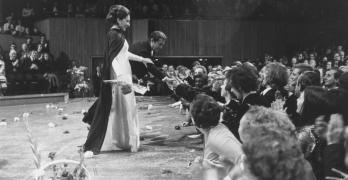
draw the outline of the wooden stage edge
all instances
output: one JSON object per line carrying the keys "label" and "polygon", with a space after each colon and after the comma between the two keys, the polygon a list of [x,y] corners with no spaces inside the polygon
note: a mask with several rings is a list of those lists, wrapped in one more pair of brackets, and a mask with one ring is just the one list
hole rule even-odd
{"label": "wooden stage edge", "polygon": [[8,106],[25,105],[32,104],[51,103],[64,102],[69,100],[69,94],[67,93],[54,93],[50,94],[30,94],[26,95],[10,96],[4,96],[0,97],[0,107],[4,106]]}

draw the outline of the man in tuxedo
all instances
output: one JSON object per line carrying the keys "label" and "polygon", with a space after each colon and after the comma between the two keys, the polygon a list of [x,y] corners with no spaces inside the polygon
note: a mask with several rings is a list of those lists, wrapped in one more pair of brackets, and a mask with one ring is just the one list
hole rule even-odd
{"label": "man in tuxedo", "polygon": [[93,85],[94,93],[96,97],[99,97],[100,90],[101,76],[101,70],[99,66],[96,67],[96,72],[94,73],[92,77],[93,79],[92,78],[93,82]]}
{"label": "man in tuxedo", "polygon": [[[162,49],[164,45],[167,38],[165,34],[163,32],[159,31],[155,31],[150,34],[149,40],[145,41],[139,42],[132,44],[129,48],[129,52],[135,54],[144,58],[148,58],[152,59],[155,57],[152,55]],[[143,62],[130,61],[130,63],[133,75],[135,75],[138,79],[142,79],[149,71],[156,78],[169,83],[173,82],[175,80],[168,77],[162,72],[153,64],[147,63],[148,64],[141,63]]]}

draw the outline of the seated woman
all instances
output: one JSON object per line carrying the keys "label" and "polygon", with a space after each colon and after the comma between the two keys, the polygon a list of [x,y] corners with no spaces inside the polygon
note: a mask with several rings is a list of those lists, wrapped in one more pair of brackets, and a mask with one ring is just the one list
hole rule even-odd
{"label": "seated woman", "polygon": [[38,54],[37,55],[37,59],[41,61],[43,61],[44,52],[43,49],[43,45],[41,44],[37,44],[37,49],[36,49]]}
{"label": "seated woman", "polygon": [[223,105],[223,110],[222,119],[223,119],[222,123],[228,127],[231,131],[232,133],[232,130],[235,125],[234,125],[238,120],[236,119],[237,115],[237,111],[240,107],[240,103],[237,99],[233,98],[236,96],[232,93],[231,89],[231,85],[228,82],[228,78],[229,80],[234,72],[234,69],[233,69],[226,71],[226,77],[221,88],[221,97],[224,97],[226,102],[224,106]]}
{"label": "seated woman", "polygon": [[23,60],[30,57],[30,52],[28,48],[28,45],[25,43],[23,43],[21,47],[22,47],[20,51],[19,52],[19,58],[22,63],[23,61]]}
{"label": "seated woman", "polygon": [[330,93],[321,87],[309,86],[302,92],[297,102],[297,111],[300,115],[299,127],[298,128],[296,134],[298,140],[305,158],[309,161],[313,168],[314,173],[317,179],[321,180],[325,179],[324,168],[324,150],[326,146],[326,142],[320,139],[315,130],[314,124],[317,117],[322,116],[329,117],[337,109],[335,100]]}
{"label": "seated woman", "polygon": [[204,161],[203,159],[202,165],[203,169],[210,168],[210,163],[208,162],[218,161],[220,157],[225,157],[225,158],[233,160],[238,157],[242,154],[240,142],[237,139],[226,126],[220,123],[220,118],[221,108],[213,98],[203,94],[201,94],[196,96],[190,107],[191,117],[192,115],[192,120],[197,128],[204,134],[204,139],[205,145],[203,153]]}
{"label": "seated woman", "polygon": [[24,86],[24,77],[22,74],[22,68],[20,61],[17,57],[17,52],[13,50],[11,50],[9,54],[9,59],[6,63],[6,75],[9,85],[9,92],[14,95],[15,94],[22,94],[24,89],[23,84]]}

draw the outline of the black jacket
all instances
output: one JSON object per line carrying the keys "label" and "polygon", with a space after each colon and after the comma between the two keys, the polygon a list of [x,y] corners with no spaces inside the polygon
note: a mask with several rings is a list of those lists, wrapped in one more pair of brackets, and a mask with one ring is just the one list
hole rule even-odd
{"label": "black jacket", "polygon": [[[155,76],[153,77],[155,77],[161,80],[167,76],[164,74],[153,64],[148,63],[147,66],[147,67],[141,62],[134,61],[130,61],[131,68],[132,70],[132,74],[137,76],[138,79],[140,79],[144,77],[149,72]],[[149,58],[153,60],[153,56],[151,54],[152,49],[148,41],[144,41],[142,42],[138,42],[134,44],[132,44],[129,48],[129,52],[130,52],[136,55],[140,56],[144,58]]]}
{"label": "black jacket", "polygon": [[239,125],[240,125],[240,121],[244,115],[249,109],[250,107],[255,105],[267,107],[270,107],[270,105],[266,99],[258,94],[259,93],[252,93],[245,97],[236,113],[236,116],[234,124],[232,128],[229,128],[239,141],[241,141],[240,138],[238,131]]}

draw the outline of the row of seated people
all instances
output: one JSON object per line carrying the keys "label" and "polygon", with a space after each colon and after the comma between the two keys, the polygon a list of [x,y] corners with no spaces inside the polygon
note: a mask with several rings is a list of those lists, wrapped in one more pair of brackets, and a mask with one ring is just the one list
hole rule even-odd
{"label": "row of seated people", "polygon": [[[234,65],[221,72],[225,75],[220,77],[219,73],[211,71],[208,75],[206,68],[197,64],[194,68],[194,76],[185,78],[186,80],[195,81],[191,83],[174,83],[175,94],[189,102],[190,106],[191,122],[185,124],[194,125],[200,130],[204,139],[203,161],[196,163],[204,170],[210,169],[214,163],[224,158],[232,160],[238,160],[245,149],[244,145],[256,137],[248,135],[244,129],[253,123],[258,124],[264,123],[279,126],[291,132],[294,143],[299,152],[298,156],[302,159],[300,164],[304,168],[296,168],[296,172],[302,171],[302,173],[295,175],[293,179],[312,179],[322,180],[329,176],[341,177],[332,171],[333,167],[347,173],[344,163],[344,153],[336,154],[328,153],[327,150],[339,145],[343,153],[347,149],[339,142],[334,142],[330,139],[323,138],[315,128],[315,124],[323,114],[322,121],[329,122],[331,115],[336,113],[343,114],[344,119],[339,119],[342,124],[347,122],[346,118],[348,81],[348,72],[343,72],[338,69],[333,69],[327,72],[323,79],[323,87],[320,75],[314,68],[309,65],[301,63],[293,66],[289,73],[287,67],[279,63],[266,62],[260,71],[251,63],[246,62]],[[278,158],[271,162],[263,161],[261,165],[265,166],[280,163],[284,158]],[[248,172],[262,180],[262,176],[268,174],[254,174],[255,170]],[[269,179],[288,179],[281,174],[276,173],[278,178]],[[215,81],[208,82],[210,78],[215,76]],[[246,158],[246,162],[255,163]],[[334,160],[338,164],[329,164]],[[254,150],[254,154],[262,153]],[[232,175],[228,173],[220,177]],[[281,122],[284,118],[288,122]],[[253,106],[265,106],[263,107],[251,107]],[[255,122],[250,118],[256,118]],[[294,162],[294,158],[288,162]],[[222,163],[221,167],[227,165]]]}
{"label": "row of seated people", "polygon": [[39,55],[38,51],[32,51],[26,56],[18,58],[16,51],[12,50],[9,53],[9,59],[4,58],[4,56],[0,55],[1,66],[5,71],[1,73],[6,77],[8,87],[7,91],[9,95],[28,94],[33,93],[41,93],[56,92],[58,84],[57,78],[52,72],[52,61],[50,61],[50,55],[46,52],[42,54],[42,58],[39,59],[38,55]]}

